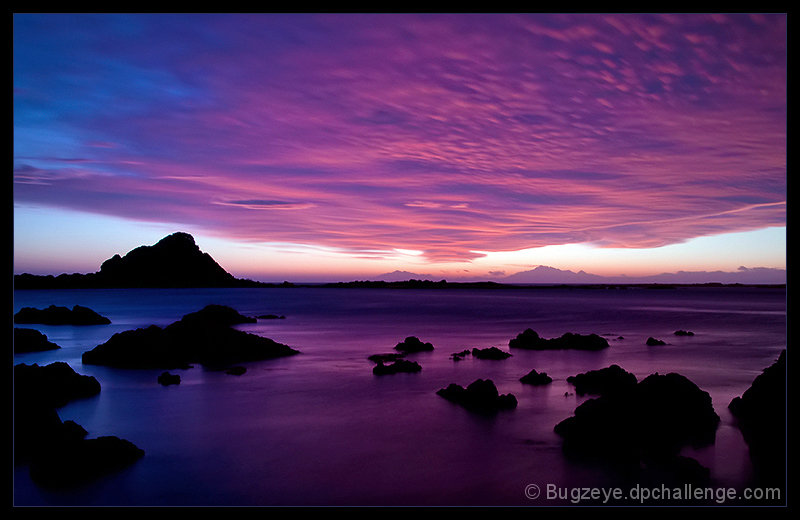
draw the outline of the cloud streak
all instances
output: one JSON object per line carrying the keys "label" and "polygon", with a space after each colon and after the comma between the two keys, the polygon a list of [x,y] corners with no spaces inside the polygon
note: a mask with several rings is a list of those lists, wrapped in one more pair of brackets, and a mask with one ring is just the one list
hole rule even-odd
{"label": "cloud streak", "polygon": [[200,225],[211,233],[240,240],[297,243],[348,250],[417,250],[433,261],[469,260],[484,251],[504,251],[578,242],[625,248],[654,247],[702,236],[785,224],[786,140],[786,17],[781,15],[160,15],[15,15],[15,200],[147,221]]}

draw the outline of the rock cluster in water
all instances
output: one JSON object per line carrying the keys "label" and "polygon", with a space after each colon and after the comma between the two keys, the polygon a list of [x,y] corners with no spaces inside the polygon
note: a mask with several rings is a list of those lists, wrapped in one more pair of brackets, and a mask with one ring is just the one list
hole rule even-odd
{"label": "rock cluster in water", "polygon": [[129,441],[113,436],[105,436],[86,440],[87,431],[72,421],[62,421],[56,409],[74,400],[91,397],[100,393],[100,385],[95,378],[78,374],[66,363],[57,362],[46,366],[19,364],[14,367],[14,446],[15,464],[28,466],[32,480],[43,487],[62,488],[77,486],[127,466],[143,456],[144,452]]}
{"label": "rock cluster in water", "polygon": [[544,372],[538,372],[533,368],[529,373],[520,378],[520,382],[527,384],[536,386],[548,384],[552,382],[552,378]]}
{"label": "rock cluster in water", "polygon": [[36,352],[59,349],[60,346],[48,340],[46,335],[34,329],[20,328],[14,327],[14,354]]}
{"label": "rock cluster in water", "polygon": [[377,375],[383,375],[401,373],[413,373],[421,371],[422,369],[421,365],[417,362],[401,359],[399,359],[387,365],[382,361],[378,361],[377,365],[373,368],[373,373]]}
{"label": "rock cluster in water", "polygon": [[509,341],[509,347],[514,348],[536,350],[554,350],[567,349],[590,350],[600,350],[609,347],[608,341],[604,338],[596,334],[592,334],[584,335],[572,333],[566,333],[557,338],[546,339],[540,337],[536,331],[529,328]]}
{"label": "rock cluster in water", "polygon": [[440,396],[463,407],[476,412],[488,413],[517,408],[517,398],[512,394],[500,394],[492,380],[478,379],[465,388],[454,383],[445,388],[439,390],[435,393]]}
{"label": "rock cluster in water", "polygon": [[14,322],[20,324],[72,325],[102,325],[112,323],[109,319],[86,307],[75,305],[72,309],[62,306],[51,305],[44,309],[38,309],[30,307],[23,308],[14,315]]}
{"label": "rock cluster in water", "polygon": [[433,346],[430,342],[424,342],[415,336],[410,336],[396,345],[395,349],[405,353],[412,353],[435,350]]}
{"label": "rock cluster in water", "polygon": [[193,363],[199,363],[207,367],[224,367],[243,362],[270,359],[297,354],[297,350],[269,339],[232,328],[234,324],[255,322],[255,318],[245,317],[230,307],[218,305],[210,305],[201,310],[185,315],[182,319],[163,328],[154,325],[147,327],[114,334],[108,341],[83,354],[82,361],[86,364],[103,365],[124,368],[159,368],[164,369],[187,368]]}
{"label": "rock cluster in water", "polygon": [[577,394],[582,395],[590,394],[597,395],[603,395],[632,390],[637,383],[637,379],[635,375],[626,371],[619,366],[615,364],[608,367],[583,373],[568,377],[567,382],[573,385]]}
{"label": "rock cluster in water", "polygon": [[495,347],[489,347],[483,349],[473,348],[471,352],[473,357],[477,359],[497,360],[501,360],[506,359],[513,355]]}

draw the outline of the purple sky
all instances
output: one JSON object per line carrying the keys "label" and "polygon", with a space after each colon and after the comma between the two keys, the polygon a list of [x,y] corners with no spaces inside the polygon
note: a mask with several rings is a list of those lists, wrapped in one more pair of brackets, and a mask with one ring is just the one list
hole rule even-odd
{"label": "purple sky", "polygon": [[[248,273],[278,273],[275,244],[307,249],[308,270],[335,270],[317,251],[335,251],[338,271],[348,258],[381,260],[406,251],[423,272],[478,261],[490,254],[569,244],[627,250],[658,248],[703,237],[786,226],[786,15],[492,15],[347,15],[150,15],[14,15],[14,173],[16,270],[24,272],[49,210],[90,214],[98,229],[122,221],[195,232],[214,240],[263,248],[249,260],[237,260]],[[76,246],[89,264],[98,266],[107,252],[93,242],[91,229],[75,230]],[[785,244],[764,243],[776,267],[782,267]],[[646,269],[623,260],[619,272]],[[63,273],[55,258],[51,270]],[[41,218],[28,218],[33,207]]]}

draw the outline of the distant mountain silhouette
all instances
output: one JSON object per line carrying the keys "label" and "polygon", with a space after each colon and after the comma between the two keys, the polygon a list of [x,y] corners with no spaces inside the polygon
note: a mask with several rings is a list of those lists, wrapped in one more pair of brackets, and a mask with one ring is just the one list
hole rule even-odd
{"label": "distant mountain silhouette", "polygon": [[207,253],[201,251],[190,234],[182,232],[176,232],[162,239],[154,245],[137,247],[123,256],[116,254],[111,258],[103,262],[98,272],[85,274],[64,274],[57,276],[40,276],[25,274],[15,276],[15,288],[20,289],[45,288],[172,288],[195,287],[238,287],[267,285],[254,281],[238,279],[226,271]]}
{"label": "distant mountain silhouette", "polygon": [[587,273],[582,270],[576,273],[570,270],[562,270],[547,266],[540,265],[533,269],[517,273],[498,280],[502,283],[561,284],[649,284],[653,283],[692,284],[718,283],[727,284],[786,284],[786,270],[780,269],[759,267],[755,268],[739,267],[736,272],[714,271],[682,271],[645,276],[603,276]]}
{"label": "distant mountain silhouette", "polygon": [[376,276],[373,280],[380,281],[386,281],[391,282],[412,280],[410,279],[419,280],[426,280],[435,281],[434,277],[429,274],[419,274],[406,271],[396,270],[390,273],[386,273]]}

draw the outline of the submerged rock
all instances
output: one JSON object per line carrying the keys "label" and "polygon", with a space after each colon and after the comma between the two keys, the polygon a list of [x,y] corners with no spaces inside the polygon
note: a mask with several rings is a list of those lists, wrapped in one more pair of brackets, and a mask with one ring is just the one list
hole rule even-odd
{"label": "submerged rock", "polygon": [[21,324],[71,325],[99,325],[112,323],[109,319],[100,315],[91,309],[82,306],[76,305],[71,309],[65,307],[52,305],[44,309],[38,309],[30,307],[22,308],[14,317],[14,322]]}
{"label": "submerged rock", "polygon": [[168,372],[164,372],[157,377],[157,382],[163,386],[174,385],[180,384],[181,380],[180,375],[175,374],[171,374]]}
{"label": "submerged rock", "polygon": [[665,375],[653,374],[624,391],[607,393],[597,398],[586,401],[575,409],[574,415],[557,424],[554,430],[563,440],[563,448],[568,455],[587,460],[593,460],[638,467],[642,461],[667,459],[678,455],[682,447],[689,446],[700,447],[713,442],[720,419],[713,409],[710,395],[681,374],[670,373]]}
{"label": "submerged rock", "polygon": [[600,350],[609,347],[608,341],[604,338],[596,334],[583,335],[572,333],[565,333],[561,337],[549,339],[542,338],[533,330],[530,327],[509,341],[509,348],[515,348],[537,350],[569,349],[588,350]]}
{"label": "submerged rock", "polygon": [[477,348],[473,348],[471,352],[473,356],[478,359],[497,360],[501,360],[506,359],[512,356],[512,354],[501,350],[495,347],[491,347],[482,349]]}
{"label": "submerged rock", "polygon": [[20,328],[14,327],[14,354],[46,351],[59,349],[60,346],[48,340],[47,336],[36,329]]}
{"label": "submerged rock", "polygon": [[395,348],[396,350],[407,353],[411,353],[435,350],[432,344],[428,342],[423,342],[418,338],[414,336],[408,336],[404,341],[397,344]]}
{"label": "submerged rock", "polygon": [[736,419],[745,441],[748,445],[751,460],[754,467],[756,482],[760,485],[780,486],[784,491],[786,483],[786,455],[787,377],[786,350],[783,350],[776,361],[755,378],[749,388],[739,397],[735,397],[727,406]]}
{"label": "submerged rock", "polygon": [[464,388],[456,384],[451,384],[447,387],[439,390],[435,393],[446,399],[473,411],[486,413],[512,409],[516,408],[517,404],[516,398],[512,393],[500,395],[492,380],[479,379]]}
{"label": "submerged rock", "polygon": [[666,345],[666,342],[657,339],[652,337],[648,337],[646,341],[646,345],[649,346],[662,346]]}
{"label": "submerged rock", "polygon": [[520,377],[520,382],[525,384],[536,385],[543,385],[548,384],[552,382],[552,378],[544,372],[539,373],[534,369],[527,374],[521,378]]}
{"label": "submerged rock", "polygon": [[626,371],[619,366],[615,364],[606,368],[594,370],[568,377],[567,382],[573,385],[578,395],[584,395],[588,394],[601,395],[617,392],[631,390],[637,383],[637,379],[635,375]]}
{"label": "submerged rock", "polygon": [[421,372],[422,368],[417,362],[400,359],[386,366],[381,360],[373,369],[373,373],[377,375],[395,374],[400,372],[409,373]]}
{"label": "submerged rock", "polygon": [[243,316],[229,307],[213,305],[187,315],[163,329],[155,325],[114,334],[108,341],[83,354],[82,361],[86,364],[103,365],[124,368],[159,368],[166,369],[187,368],[193,363],[199,363],[207,367],[224,367],[243,362],[271,359],[298,354],[297,350],[273,340],[231,328],[234,323],[251,323],[254,319]]}

